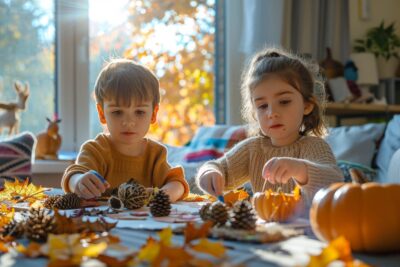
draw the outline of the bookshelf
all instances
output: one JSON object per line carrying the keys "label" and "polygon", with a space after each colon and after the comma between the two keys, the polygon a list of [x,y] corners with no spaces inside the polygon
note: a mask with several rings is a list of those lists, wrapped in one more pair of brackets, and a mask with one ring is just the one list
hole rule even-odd
{"label": "bookshelf", "polygon": [[400,114],[400,105],[392,105],[370,104],[346,103],[328,103],[326,107],[325,114],[327,116],[332,116],[336,117],[336,126],[341,126],[341,120],[347,118],[383,118],[388,121],[392,116],[396,114]]}

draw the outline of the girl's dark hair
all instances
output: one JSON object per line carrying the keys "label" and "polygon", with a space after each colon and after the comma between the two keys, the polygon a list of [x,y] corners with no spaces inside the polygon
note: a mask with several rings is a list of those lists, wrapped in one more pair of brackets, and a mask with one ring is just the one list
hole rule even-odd
{"label": "girl's dark hair", "polygon": [[251,96],[254,89],[259,84],[268,76],[275,75],[295,88],[300,92],[303,97],[304,101],[314,104],[314,108],[310,114],[304,115],[302,126],[300,130],[300,135],[308,135],[312,134],[316,136],[323,136],[326,132],[326,128],[323,119],[323,113],[325,101],[325,91],[324,84],[320,75],[318,65],[310,62],[300,57],[290,53],[282,49],[274,48],[267,48],[254,55],[249,64],[243,73],[241,90],[242,98],[242,113],[243,117],[249,124],[249,131],[250,135],[260,134],[260,130],[255,115],[255,110]]}

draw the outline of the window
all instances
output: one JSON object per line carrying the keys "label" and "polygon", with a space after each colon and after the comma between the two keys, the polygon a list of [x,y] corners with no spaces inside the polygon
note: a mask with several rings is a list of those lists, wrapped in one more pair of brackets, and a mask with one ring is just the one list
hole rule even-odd
{"label": "window", "polygon": [[[14,89],[14,82],[18,80],[24,83],[29,83],[30,89],[30,94],[27,99],[25,111],[17,111],[21,116],[20,131],[28,130],[36,134],[43,129],[46,124],[46,117],[52,118],[55,111],[55,37],[54,6],[52,0],[47,0],[33,1],[35,0],[20,1],[0,0],[0,56],[1,60],[0,69],[0,100],[2,103],[17,102],[17,93]],[[8,134],[8,128],[3,130],[3,134]],[[0,115],[6,110],[0,108]]]}
{"label": "window", "polygon": [[162,101],[157,126],[150,129],[153,137],[170,144],[183,144],[189,141],[199,126],[215,123],[214,109],[215,51],[214,47],[216,7],[221,0],[176,1],[170,0],[151,1],[147,0],[32,0],[22,1],[0,0],[0,57],[3,61],[0,65],[0,102],[11,101],[16,98],[16,92],[12,89],[14,80],[28,81],[30,85],[30,95],[27,102],[27,110],[21,113],[22,121],[20,130],[27,130],[36,134],[46,127],[46,117],[52,118],[56,112],[61,119],[60,132],[63,139],[61,151],[78,151],[82,143],[102,131],[97,115],[92,94],[96,77],[105,62],[114,57],[126,57],[140,62],[150,67],[160,79],[162,95]]}
{"label": "window", "polygon": [[[161,107],[159,112],[158,121],[150,131],[152,136],[166,143],[177,145],[181,145],[189,141],[200,125],[209,125],[215,123],[214,110],[214,67],[215,1],[184,1],[164,0],[160,1],[134,0],[107,1],[103,0],[89,0],[90,36],[90,84],[89,89],[92,93],[96,78],[105,61],[113,57],[122,57],[129,58],[144,64],[154,71],[160,80],[161,98]],[[90,103],[90,135],[93,137],[101,131],[96,112],[95,105]]]}

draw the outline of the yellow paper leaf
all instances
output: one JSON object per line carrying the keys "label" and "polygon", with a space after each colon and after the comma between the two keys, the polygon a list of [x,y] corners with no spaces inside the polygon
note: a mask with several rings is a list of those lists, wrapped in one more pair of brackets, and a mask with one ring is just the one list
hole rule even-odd
{"label": "yellow paper leaf", "polygon": [[225,248],[223,244],[220,242],[212,242],[207,239],[203,238],[199,240],[198,244],[192,246],[191,248],[196,251],[209,254],[217,258],[224,256],[225,252]]}
{"label": "yellow paper leaf", "polygon": [[17,178],[14,182],[5,181],[3,191],[0,192],[0,201],[4,201],[21,202],[25,201],[31,203],[33,203],[38,200],[46,198],[46,195],[43,193],[48,189],[45,189],[40,186],[36,186],[32,183],[29,183],[29,181],[27,178],[24,182],[20,182]]}
{"label": "yellow paper leaf", "polygon": [[107,248],[107,243],[103,242],[97,244],[81,243],[80,234],[72,234],[54,235],[50,234],[48,240],[49,250],[49,254],[50,262],[58,262],[62,265],[64,261],[68,261],[73,264],[79,265],[82,261],[84,257],[97,257],[101,253]]}
{"label": "yellow paper leaf", "polygon": [[309,262],[308,267],[319,267],[328,266],[332,262],[336,260],[341,260],[347,263],[351,263],[353,260],[351,253],[350,243],[342,236],[341,236],[331,241],[328,246],[324,248],[320,254],[315,256],[311,256]]}
{"label": "yellow paper leaf", "polygon": [[154,238],[149,237],[146,244],[141,248],[138,254],[138,259],[142,261],[153,262],[154,260],[158,255],[160,251],[160,244],[153,239]]}
{"label": "yellow paper leaf", "polygon": [[172,242],[172,238],[173,234],[172,233],[172,229],[170,227],[166,227],[168,228],[165,228],[161,231],[158,234],[160,238],[160,243],[161,243],[166,246],[170,246]]}
{"label": "yellow paper leaf", "polygon": [[0,206],[0,228],[4,227],[6,225],[13,219],[14,215],[14,208],[10,208],[6,206],[8,205],[2,204]]}

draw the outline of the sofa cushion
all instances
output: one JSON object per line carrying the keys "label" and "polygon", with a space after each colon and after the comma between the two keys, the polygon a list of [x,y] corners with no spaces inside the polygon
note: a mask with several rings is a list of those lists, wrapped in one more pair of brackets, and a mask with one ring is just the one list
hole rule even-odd
{"label": "sofa cushion", "polygon": [[209,160],[215,159],[220,157],[235,144],[245,139],[246,137],[246,132],[244,127],[242,126],[215,125],[210,127],[200,127],[190,143],[186,151],[186,154],[184,158],[186,162],[203,162]]}
{"label": "sofa cushion", "polygon": [[24,132],[19,135],[12,138],[8,140],[0,141],[0,188],[5,180],[3,179],[10,180],[18,179],[22,180],[29,179],[31,178],[31,163],[33,147],[35,142],[35,138],[32,134],[28,132]]}
{"label": "sofa cushion", "polygon": [[400,147],[400,115],[395,115],[389,122],[386,129],[384,138],[383,139],[379,151],[377,155],[376,161],[378,169],[378,177],[380,182],[389,182],[391,178],[388,177],[388,172],[389,164],[393,155]]}
{"label": "sofa cushion", "polygon": [[341,160],[353,162],[367,166],[371,166],[373,158],[377,148],[377,144],[381,139],[385,129],[385,123],[370,123],[365,125],[355,126],[346,126],[331,128],[330,127],[328,136],[324,138],[330,146],[337,160]]}

